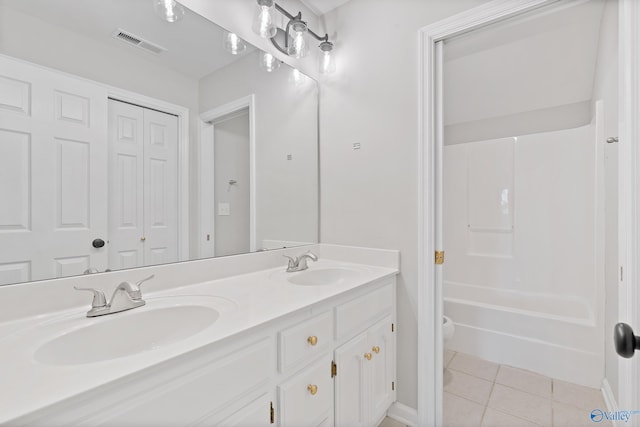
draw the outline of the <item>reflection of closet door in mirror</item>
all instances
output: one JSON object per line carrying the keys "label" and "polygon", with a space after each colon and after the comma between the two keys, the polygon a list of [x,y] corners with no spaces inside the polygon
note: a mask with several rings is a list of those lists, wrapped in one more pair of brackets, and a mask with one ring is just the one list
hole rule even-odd
{"label": "reflection of closet door in mirror", "polygon": [[107,168],[106,123],[107,95],[105,90],[93,84],[58,72],[5,57],[0,58],[0,284],[12,283],[82,274],[88,268],[105,269],[107,262],[106,248],[93,248],[92,240],[106,237],[106,172]]}
{"label": "reflection of closet door in mirror", "polygon": [[177,261],[178,234],[177,229],[177,120],[175,116],[117,101],[109,100],[109,166],[110,170],[109,201],[109,264],[112,269],[122,269]]}
{"label": "reflection of closet door in mirror", "polygon": [[178,177],[177,165],[178,161],[178,130],[177,117],[172,115],[152,110],[144,109],[144,237],[144,253],[145,265],[154,265],[178,261],[178,187],[177,183]]}

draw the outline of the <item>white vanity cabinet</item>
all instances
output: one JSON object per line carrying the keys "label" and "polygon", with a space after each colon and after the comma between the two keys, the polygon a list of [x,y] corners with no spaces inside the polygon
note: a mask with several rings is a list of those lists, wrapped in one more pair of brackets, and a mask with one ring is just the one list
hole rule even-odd
{"label": "white vanity cabinet", "polygon": [[258,426],[305,427],[329,427],[376,426],[395,399],[395,277],[386,277],[289,313],[218,342],[210,343],[200,348],[110,382],[18,419],[14,425],[33,426],[156,426],[217,426],[254,427]]}

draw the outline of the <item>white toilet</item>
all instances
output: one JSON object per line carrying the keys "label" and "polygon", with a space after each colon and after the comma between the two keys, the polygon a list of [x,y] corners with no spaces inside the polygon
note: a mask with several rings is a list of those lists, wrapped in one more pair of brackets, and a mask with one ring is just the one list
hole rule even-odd
{"label": "white toilet", "polygon": [[444,345],[446,348],[446,344],[450,341],[454,334],[455,330],[455,328],[452,320],[448,317],[443,315],[443,339]]}

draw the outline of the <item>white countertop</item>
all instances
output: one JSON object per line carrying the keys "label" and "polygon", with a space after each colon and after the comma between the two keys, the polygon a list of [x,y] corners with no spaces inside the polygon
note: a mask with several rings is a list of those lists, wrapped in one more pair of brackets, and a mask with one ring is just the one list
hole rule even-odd
{"label": "white countertop", "polygon": [[[250,329],[254,327],[325,300],[373,281],[398,274],[397,269],[322,259],[310,265],[309,270],[337,267],[356,269],[362,273],[357,280],[345,280],[334,285],[306,286],[289,284],[288,276],[281,267],[150,293],[154,285],[150,282],[143,287],[143,297],[148,305],[128,311],[90,319],[86,317],[88,306],[0,323],[0,425],[30,413],[170,359]],[[168,301],[170,297],[190,298],[199,297],[208,304],[212,302],[220,316],[211,326],[183,340],[131,355],[105,361],[68,366],[50,365],[39,362],[33,355],[42,345],[63,334],[99,322],[108,322],[116,316],[123,318],[153,308],[157,301]]]}

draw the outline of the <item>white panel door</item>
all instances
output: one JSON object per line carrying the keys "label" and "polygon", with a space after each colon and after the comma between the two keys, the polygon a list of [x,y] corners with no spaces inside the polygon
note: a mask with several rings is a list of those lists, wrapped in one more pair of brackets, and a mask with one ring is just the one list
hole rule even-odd
{"label": "white panel door", "polygon": [[144,231],[143,198],[144,140],[143,136],[144,126],[144,110],[140,107],[117,101],[109,100],[109,176],[111,177],[109,185],[109,207],[108,211],[109,223],[109,265],[112,270],[138,267],[144,265],[144,247],[143,243]]}
{"label": "white panel door", "polygon": [[106,216],[107,130],[107,91],[99,86],[58,72],[5,57],[0,57],[0,198],[2,205],[0,212],[0,284],[81,274],[88,268],[106,269],[107,263],[106,248],[93,248],[92,241],[97,238],[105,239],[107,228]]}
{"label": "white panel door", "polygon": [[178,141],[178,122],[176,116],[152,110],[144,109],[144,256],[145,266],[178,261],[178,189],[177,185]]}
{"label": "white panel door", "polygon": [[178,122],[175,116],[114,100],[109,100],[109,165],[111,180],[109,188],[109,262],[111,269],[120,269],[178,261],[178,200],[177,196]]}

